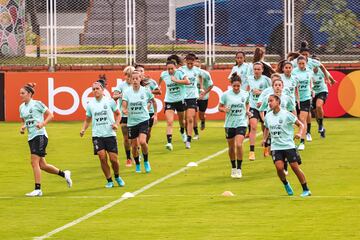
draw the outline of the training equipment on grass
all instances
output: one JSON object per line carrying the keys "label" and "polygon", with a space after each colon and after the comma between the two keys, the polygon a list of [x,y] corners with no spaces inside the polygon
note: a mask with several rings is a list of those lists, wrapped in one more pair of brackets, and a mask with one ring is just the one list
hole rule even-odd
{"label": "training equipment on grass", "polygon": [[222,196],[229,197],[234,196],[234,194],[230,191],[226,191],[222,193]]}

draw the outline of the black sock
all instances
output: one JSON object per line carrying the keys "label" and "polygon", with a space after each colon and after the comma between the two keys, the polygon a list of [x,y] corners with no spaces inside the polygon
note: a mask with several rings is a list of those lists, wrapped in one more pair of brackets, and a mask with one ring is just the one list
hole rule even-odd
{"label": "black sock", "polygon": [[284,164],[284,170],[287,171],[288,171],[288,163],[286,161]]}
{"label": "black sock", "polygon": [[193,129],[196,136],[197,134],[198,136],[198,127],[194,127]]}
{"label": "black sock", "polygon": [[143,154],[144,160],[144,162],[147,162],[148,160],[148,154]]}
{"label": "black sock", "polygon": [[236,168],[236,164],[235,160],[231,160],[230,159],[232,168]]}
{"label": "black sock", "polygon": [[172,143],[172,135],[171,134],[167,134],[167,141],[168,143]]}
{"label": "black sock", "polygon": [[241,169],[242,164],[242,160],[237,160],[237,169]]}
{"label": "black sock", "polygon": [[134,158],[136,165],[140,164],[139,157],[139,156],[135,157]]}
{"label": "black sock", "polygon": [[285,179],[286,180],[281,180],[285,186],[286,185],[288,184],[288,181]]}
{"label": "black sock", "polygon": [[201,123],[201,125],[205,125],[205,120],[202,120]]}
{"label": "black sock", "polygon": [[119,174],[114,174],[115,179],[116,178],[119,178]]}
{"label": "black sock", "polygon": [[323,118],[320,118],[318,119],[319,129],[321,129],[323,128]]}
{"label": "black sock", "polygon": [[127,159],[131,159],[131,151],[129,150],[125,150],[127,158]]}
{"label": "black sock", "polygon": [[184,134],[185,130],[182,126],[180,129],[180,133],[183,134]]}
{"label": "black sock", "polygon": [[41,184],[39,183],[35,183],[35,190],[40,190],[41,188]]}
{"label": "black sock", "polygon": [[305,144],[303,143],[305,143],[305,139],[301,139],[300,142],[301,143]]}
{"label": "black sock", "polygon": [[187,142],[191,142],[192,137],[188,135],[187,138]]}
{"label": "black sock", "polygon": [[62,177],[65,177],[65,175],[63,171],[59,169],[58,175]]}
{"label": "black sock", "polygon": [[254,145],[250,145],[250,151],[254,152],[255,150],[255,146]]}
{"label": "black sock", "polygon": [[307,133],[311,134],[311,123],[307,123]]}
{"label": "black sock", "polygon": [[112,178],[111,177],[106,180],[109,182],[113,182]]}
{"label": "black sock", "polygon": [[303,189],[303,191],[308,191],[309,190],[307,186],[307,185],[306,181],[304,184],[301,184]]}

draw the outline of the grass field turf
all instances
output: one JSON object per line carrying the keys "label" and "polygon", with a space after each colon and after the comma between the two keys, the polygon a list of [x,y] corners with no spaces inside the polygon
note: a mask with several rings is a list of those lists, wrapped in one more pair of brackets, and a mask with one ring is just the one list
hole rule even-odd
{"label": "grass field turf", "polygon": [[[288,178],[294,188],[295,196],[291,197],[286,196],[282,183],[278,180],[271,158],[263,159],[258,137],[256,152],[257,160],[253,162],[247,161],[248,143],[245,144],[245,153],[242,179],[230,179],[230,164],[226,153],[178,175],[81,223],[52,236],[51,239],[238,239],[360,239],[360,184],[359,142],[357,134],[360,130],[360,119],[325,119],[328,136],[325,140],[320,139],[316,132],[316,125],[313,121],[313,142],[306,144],[306,149],[302,154],[303,168],[314,196],[304,199],[298,197],[301,192],[301,187],[291,170]],[[181,168],[191,161],[197,161],[227,147],[224,137],[223,122],[208,122],[206,132],[201,132],[201,140],[193,142],[191,150],[185,150],[176,129],[174,136],[175,148],[172,153],[164,149],[165,139],[165,125],[162,121],[154,129],[150,147],[150,160],[154,171],[150,174],[134,174],[134,168],[124,168],[124,155],[119,136],[121,174],[127,185],[123,188],[104,189],[105,180],[102,174],[97,157],[92,155],[91,134],[90,128],[83,140],[79,136],[81,122],[65,123],[52,123],[48,124],[49,141],[47,161],[62,169],[70,169],[73,175],[74,187],[68,190],[64,180],[58,176],[43,174],[42,186],[44,194],[43,198],[27,198],[23,195],[33,189],[33,180],[26,137],[18,134],[19,123],[0,123],[0,190],[0,239],[31,239],[53,230],[117,199],[125,192],[132,192],[160,178]],[[226,190],[233,191],[235,197],[224,197],[220,194]]]}

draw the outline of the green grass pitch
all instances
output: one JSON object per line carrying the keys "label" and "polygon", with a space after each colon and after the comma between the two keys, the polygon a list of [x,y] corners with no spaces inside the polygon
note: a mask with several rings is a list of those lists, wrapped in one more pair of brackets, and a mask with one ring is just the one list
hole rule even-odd
{"label": "green grass pitch", "polygon": [[[244,144],[245,153],[242,179],[231,179],[229,158],[225,153],[173,177],[147,190],[133,198],[124,201],[78,224],[53,235],[50,239],[309,239],[360,239],[360,166],[359,145],[360,119],[326,119],[327,139],[320,139],[316,131],[317,125],[313,120],[313,142],[306,144],[306,149],[302,154],[303,163],[302,168],[305,173],[313,196],[305,199],[300,197],[301,187],[291,169],[288,178],[294,188],[295,196],[288,198],[276,174],[271,158],[263,158],[259,137],[256,148],[257,160],[253,162],[247,161],[248,142]],[[153,136],[150,143],[150,160],[154,171],[149,174],[135,174],[134,168],[125,168],[124,152],[122,146],[122,137],[119,136],[120,173],[126,183],[125,188],[104,189],[105,181],[100,168],[99,160],[92,154],[91,129],[89,129],[84,138],[79,138],[80,122],[64,123],[51,122],[48,126],[49,140],[47,161],[62,169],[71,169],[73,178],[73,188],[68,189],[64,180],[60,177],[43,173],[42,184],[44,195],[40,198],[27,198],[23,195],[33,189],[33,179],[26,136],[19,135],[19,123],[0,123],[0,239],[32,239],[37,236],[41,236],[117,199],[125,192],[133,192],[154,181],[183,167],[189,162],[199,160],[226,148],[222,121],[208,122],[206,132],[200,132],[200,141],[193,141],[191,150],[185,149],[177,130],[174,131],[174,152],[168,152],[164,147],[166,139],[164,121],[153,128]],[[231,191],[236,195],[232,197],[220,196],[225,191]]]}

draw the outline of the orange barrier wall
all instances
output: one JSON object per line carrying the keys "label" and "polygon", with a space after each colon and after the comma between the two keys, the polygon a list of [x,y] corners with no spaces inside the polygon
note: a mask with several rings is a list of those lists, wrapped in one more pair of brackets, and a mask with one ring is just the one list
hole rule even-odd
{"label": "orange barrier wall", "polygon": [[[53,73],[43,72],[5,72],[5,121],[20,121],[18,111],[20,103],[19,90],[25,83],[32,82],[37,83],[36,92],[33,98],[43,101],[50,109],[54,114],[56,121],[62,121],[83,120],[85,116],[85,107],[89,97],[91,97],[91,84],[96,80],[100,74],[106,74],[108,81],[108,96],[112,90],[123,77],[122,71],[90,71],[88,72],[81,71],[77,72],[57,72]],[[342,71],[329,71],[338,83],[329,88],[329,97],[324,107],[326,117],[336,117],[349,116],[360,117],[360,70],[349,71],[349,70]],[[210,95],[209,106],[207,113],[207,119],[223,119],[225,115],[217,112],[217,106],[221,95],[229,86],[227,78],[230,70],[216,70],[210,71],[214,81],[215,85]],[[165,86],[162,84],[163,95],[158,97],[159,118],[163,120],[163,101]],[[158,81],[161,71],[147,71],[147,75]]]}

